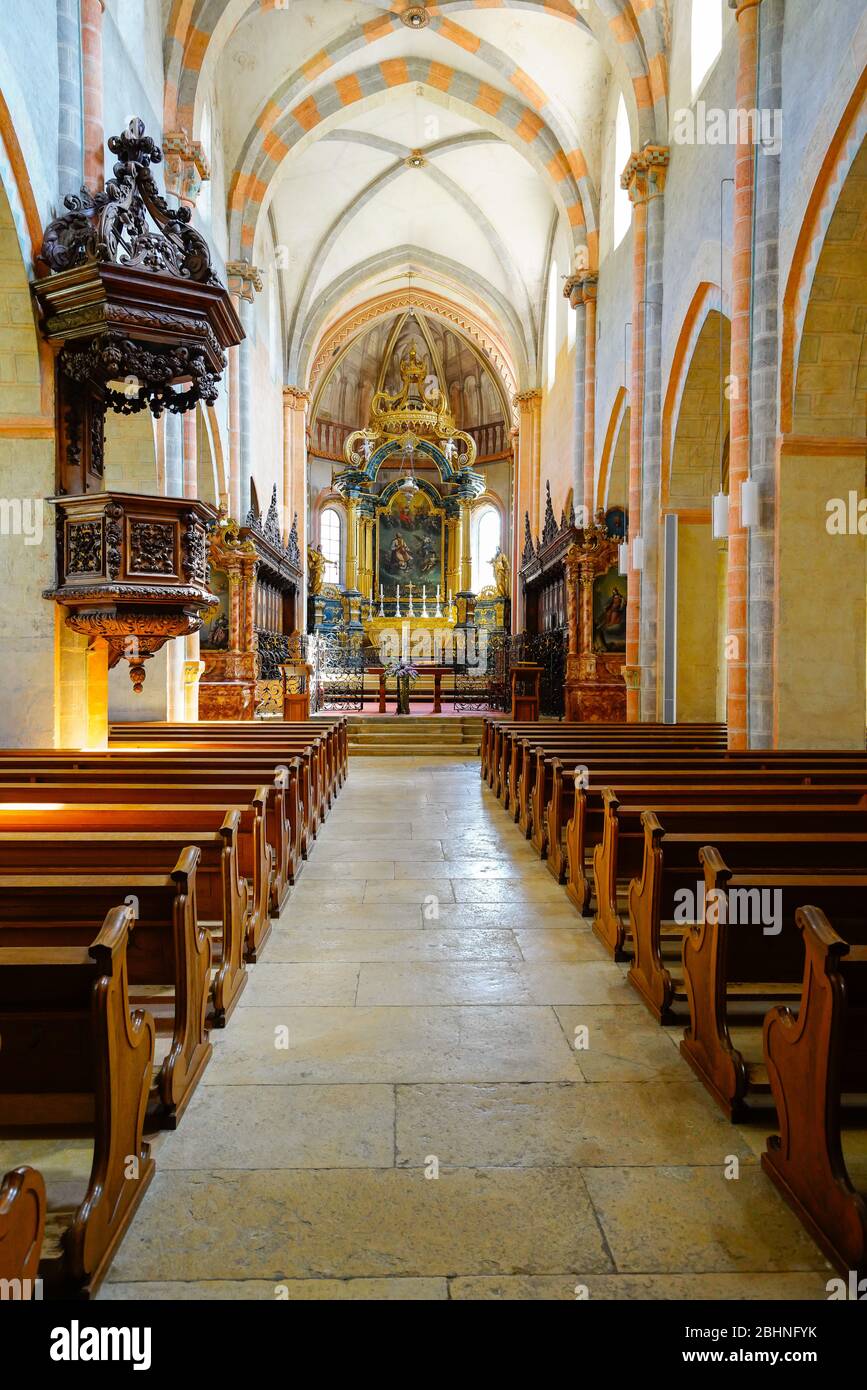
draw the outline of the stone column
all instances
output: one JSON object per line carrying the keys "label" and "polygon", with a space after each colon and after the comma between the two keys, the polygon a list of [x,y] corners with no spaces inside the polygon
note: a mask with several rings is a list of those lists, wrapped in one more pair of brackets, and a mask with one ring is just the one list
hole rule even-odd
{"label": "stone column", "polygon": [[240,346],[229,350],[230,462],[230,495],[233,514],[243,524],[251,504],[252,451],[251,422],[252,395],[251,376],[252,335],[254,327],[253,305],[255,293],[262,292],[263,282],[260,271],[245,260],[229,261],[226,267],[229,289],[246,335]]}
{"label": "stone column", "polygon": [[[779,318],[779,283],[780,153],[760,147],[753,162],[754,149],[745,151],[757,180],[752,196],[753,224],[749,241],[752,264],[752,367],[748,388],[750,472],[759,492],[759,523],[744,534],[747,549],[746,662],[746,744],[750,747],[770,747],[773,742],[773,725],[776,553],[776,476]],[[760,111],[780,111],[782,103],[781,79],[784,0],[760,0],[754,11],[756,24],[760,29],[758,48],[757,100],[750,103]],[[744,15],[738,13],[739,46]]]}
{"label": "stone column", "polygon": [[661,475],[661,329],[662,315],[663,195],[669,155],[668,147],[649,145],[631,157],[620,183],[628,190],[633,209],[633,286],[630,403],[629,540],[642,536],[644,555],[642,572],[634,569],[632,543],[629,556],[626,656],[627,720],[653,721],[658,717],[658,684],[657,661],[658,633],[659,506]]}
{"label": "stone column", "polygon": [[67,192],[77,190],[82,182],[83,169],[82,92],[82,35],[78,0],[56,0],[56,11],[59,109],[58,114],[58,191],[61,197]]}
{"label": "stone column", "polygon": [[105,175],[104,156],[103,96],[103,58],[102,35],[104,0],[81,0],[80,11],[83,87],[82,94],[84,137],[84,183],[95,192],[102,189]]}
{"label": "stone column", "polygon": [[[595,420],[596,296],[598,277],[585,272],[580,272],[566,280],[564,292],[576,314],[574,429],[572,480],[573,502],[578,522],[591,523],[594,514],[595,468]],[[583,519],[579,510],[584,507]]]}
{"label": "stone column", "polygon": [[293,521],[297,516],[297,533],[304,577],[299,600],[297,620],[302,631],[306,628],[306,574],[308,539],[308,522],[307,413],[310,403],[310,393],[299,386],[285,386],[283,393],[283,513],[282,526],[284,541],[288,540]]}
{"label": "stone column", "polygon": [[307,535],[306,521],[307,457],[307,412],[311,398],[309,392],[298,386],[286,386],[283,391],[283,420],[284,424],[283,449],[283,531],[284,541],[288,539],[294,515],[298,515],[298,537],[302,553],[306,553]]}

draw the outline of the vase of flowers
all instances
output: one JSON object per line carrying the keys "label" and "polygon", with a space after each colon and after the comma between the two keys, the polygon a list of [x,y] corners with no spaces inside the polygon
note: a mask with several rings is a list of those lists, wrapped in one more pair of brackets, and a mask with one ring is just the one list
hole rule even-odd
{"label": "vase of flowers", "polygon": [[407,660],[401,659],[392,663],[387,668],[387,674],[395,678],[397,694],[397,705],[396,714],[401,715],[408,715],[410,711],[409,695],[410,687],[418,678],[419,674],[418,669]]}

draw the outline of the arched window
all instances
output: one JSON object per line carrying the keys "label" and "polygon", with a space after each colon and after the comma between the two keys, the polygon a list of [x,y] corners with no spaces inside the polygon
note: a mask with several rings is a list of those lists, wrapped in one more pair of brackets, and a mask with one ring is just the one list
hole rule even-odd
{"label": "arched window", "polygon": [[485,587],[494,584],[493,560],[501,541],[501,523],[500,514],[496,507],[488,504],[478,508],[473,517],[472,552],[472,590],[477,594]]}
{"label": "arched window", "polygon": [[692,97],[695,98],[705,78],[721,52],[722,46],[722,10],[723,0],[692,0],[691,19],[691,77]]}
{"label": "arched window", "polygon": [[629,160],[631,152],[631,140],[628,116],[624,99],[621,94],[618,105],[615,128],[615,148],[613,174],[614,179],[613,200],[613,245],[617,248],[629,229],[631,218],[631,207],[628,192],[621,187],[621,177]]}
{"label": "arched window", "polygon": [[556,260],[552,260],[549,275],[547,309],[547,384],[549,391],[555,381],[558,338],[558,269]]}
{"label": "arched window", "polygon": [[320,546],[326,562],[323,577],[326,584],[339,584],[341,580],[342,530],[342,517],[336,509],[330,507],[323,510],[320,519]]}

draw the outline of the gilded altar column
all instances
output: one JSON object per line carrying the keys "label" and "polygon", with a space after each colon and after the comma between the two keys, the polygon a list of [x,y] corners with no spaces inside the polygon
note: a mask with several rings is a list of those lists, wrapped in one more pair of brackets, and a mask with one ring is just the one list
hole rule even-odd
{"label": "gilded altar column", "polygon": [[347,496],[346,503],[347,531],[345,571],[345,589],[349,592],[355,592],[357,588],[357,553],[357,503],[355,499]]}
{"label": "gilded altar column", "polygon": [[460,530],[460,580],[462,593],[468,595],[472,593],[471,546],[471,510],[469,504],[465,503],[461,507]]}
{"label": "gilded altar column", "polygon": [[[625,678],[627,689],[627,721],[657,719],[658,546],[661,469],[661,344],[663,233],[663,195],[669,155],[668,147],[649,145],[631,157],[620,180],[632,203],[633,258],[632,359],[630,390],[629,521],[629,556]],[[635,569],[635,538],[641,536],[643,557],[641,571]]]}

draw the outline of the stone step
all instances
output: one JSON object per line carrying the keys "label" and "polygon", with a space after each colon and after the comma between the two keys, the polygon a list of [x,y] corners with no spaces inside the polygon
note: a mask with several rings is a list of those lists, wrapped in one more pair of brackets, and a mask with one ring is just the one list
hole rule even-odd
{"label": "stone step", "polygon": [[456,757],[470,762],[479,755],[480,745],[468,743],[459,745],[444,744],[439,741],[435,743],[413,743],[409,744],[399,743],[350,745],[350,753],[361,757],[408,757],[412,758],[427,757]]}

